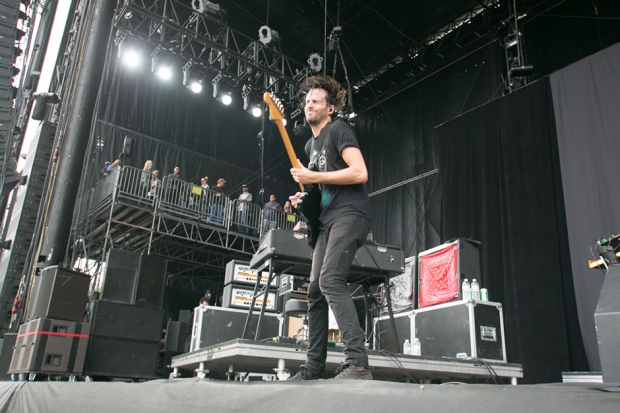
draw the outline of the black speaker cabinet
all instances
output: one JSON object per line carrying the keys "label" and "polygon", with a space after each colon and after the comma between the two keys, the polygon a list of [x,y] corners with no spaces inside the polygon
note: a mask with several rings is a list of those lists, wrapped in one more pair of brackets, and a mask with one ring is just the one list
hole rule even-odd
{"label": "black speaker cabinet", "polygon": [[188,323],[176,321],[168,321],[166,331],[164,350],[168,352],[176,352],[180,353],[184,352],[185,348],[185,344],[187,339]]}
{"label": "black speaker cabinet", "polygon": [[86,323],[47,319],[36,319],[20,325],[9,369],[10,374],[29,373],[38,373],[61,374],[81,375],[83,370],[85,357],[89,338],[90,325]]}
{"label": "black speaker cabinet", "polygon": [[95,302],[91,316],[92,331],[91,336],[155,342],[159,343],[162,335],[164,316],[164,310],[110,302],[100,300]]}
{"label": "black speaker cabinet", "polygon": [[55,266],[51,266],[42,270],[40,275],[36,276],[32,296],[32,307],[28,314],[28,319],[45,318],[80,322],[84,320],[84,313],[88,298],[88,292],[91,276]]}
{"label": "black speaker cabinet", "polygon": [[146,307],[161,308],[163,298],[167,265],[167,261],[159,258],[134,252],[115,249],[111,249],[108,254],[105,274],[100,299],[118,303],[137,305]]}
{"label": "black speaker cabinet", "polygon": [[13,333],[6,333],[0,341],[0,381],[10,381],[11,376],[8,372],[13,354],[14,348],[16,342],[17,334]]}
{"label": "black speaker cabinet", "polygon": [[98,337],[91,337],[84,370],[84,375],[96,376],[151,379],[157,377],[157,368],[159,353],[159,342],[149,342],[126,340],[114,338]]}
{"label": "black speaker cabinet", "polygon": [[599,297],[596,310],[594,315],[599,353],[604,383],[620,383],[620,275],[620,265],[615,265],[608,268],[605,278]]}

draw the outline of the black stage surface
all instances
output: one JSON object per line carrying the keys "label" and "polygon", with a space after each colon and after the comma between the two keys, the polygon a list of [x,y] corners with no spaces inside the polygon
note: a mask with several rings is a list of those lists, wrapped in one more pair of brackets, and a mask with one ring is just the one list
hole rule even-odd
{"label": "black stage surface", "polygon": [[326,380],[306,382],[234,382],[188,378],[135,383],[113,382],[0,382],[0,413],[9,412],[130,412],[134,413],[207,412],[250,412],[254,413],[295,412],[429,412],[520,412],[578,412],[617,413],[620,409],[620,390],[617,386],[593,387],[566,385],[483,385],[457,384],[427,385],[374,381],[340,381]]}

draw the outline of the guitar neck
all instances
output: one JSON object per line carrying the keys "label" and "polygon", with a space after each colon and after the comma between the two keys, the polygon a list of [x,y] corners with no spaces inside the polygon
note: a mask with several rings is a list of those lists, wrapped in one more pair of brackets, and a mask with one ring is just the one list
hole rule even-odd
{"label": "guitar neck", "polygon": [[[299,162],[295,153],[289,137],[284,125],[281,120],[277,120],[276,123],[280,132],[283,141],[290,161],[294,169],[295,168],[301,168],[301,164]],[[303,184],[299,183],[300,188],[303,193],[305,190]]]}

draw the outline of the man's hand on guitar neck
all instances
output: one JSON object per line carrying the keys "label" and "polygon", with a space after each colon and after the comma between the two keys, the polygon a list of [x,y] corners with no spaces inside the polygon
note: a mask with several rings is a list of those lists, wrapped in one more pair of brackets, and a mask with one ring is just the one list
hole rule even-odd
{"label": "man's hand on guitar neck", "polygon": [[290,171],[293,178],[296,182],[303,184],[310,184],[317,183],[317,172],[309,170],[308,168],[304,167],[302,163],[298,159],[299,168],[291,168]]}

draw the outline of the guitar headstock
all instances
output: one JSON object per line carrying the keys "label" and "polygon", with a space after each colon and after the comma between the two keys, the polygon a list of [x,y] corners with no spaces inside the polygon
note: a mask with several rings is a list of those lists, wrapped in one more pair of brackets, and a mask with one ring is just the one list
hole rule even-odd
{"label": "guitar headstock", "polygon": [[271,120],[278,121],[282,121],[284,118],[284,107],[280,100],[274,95],[270,92],[265,92],[263,96],[263,100],[269,107],[269,115]]}

